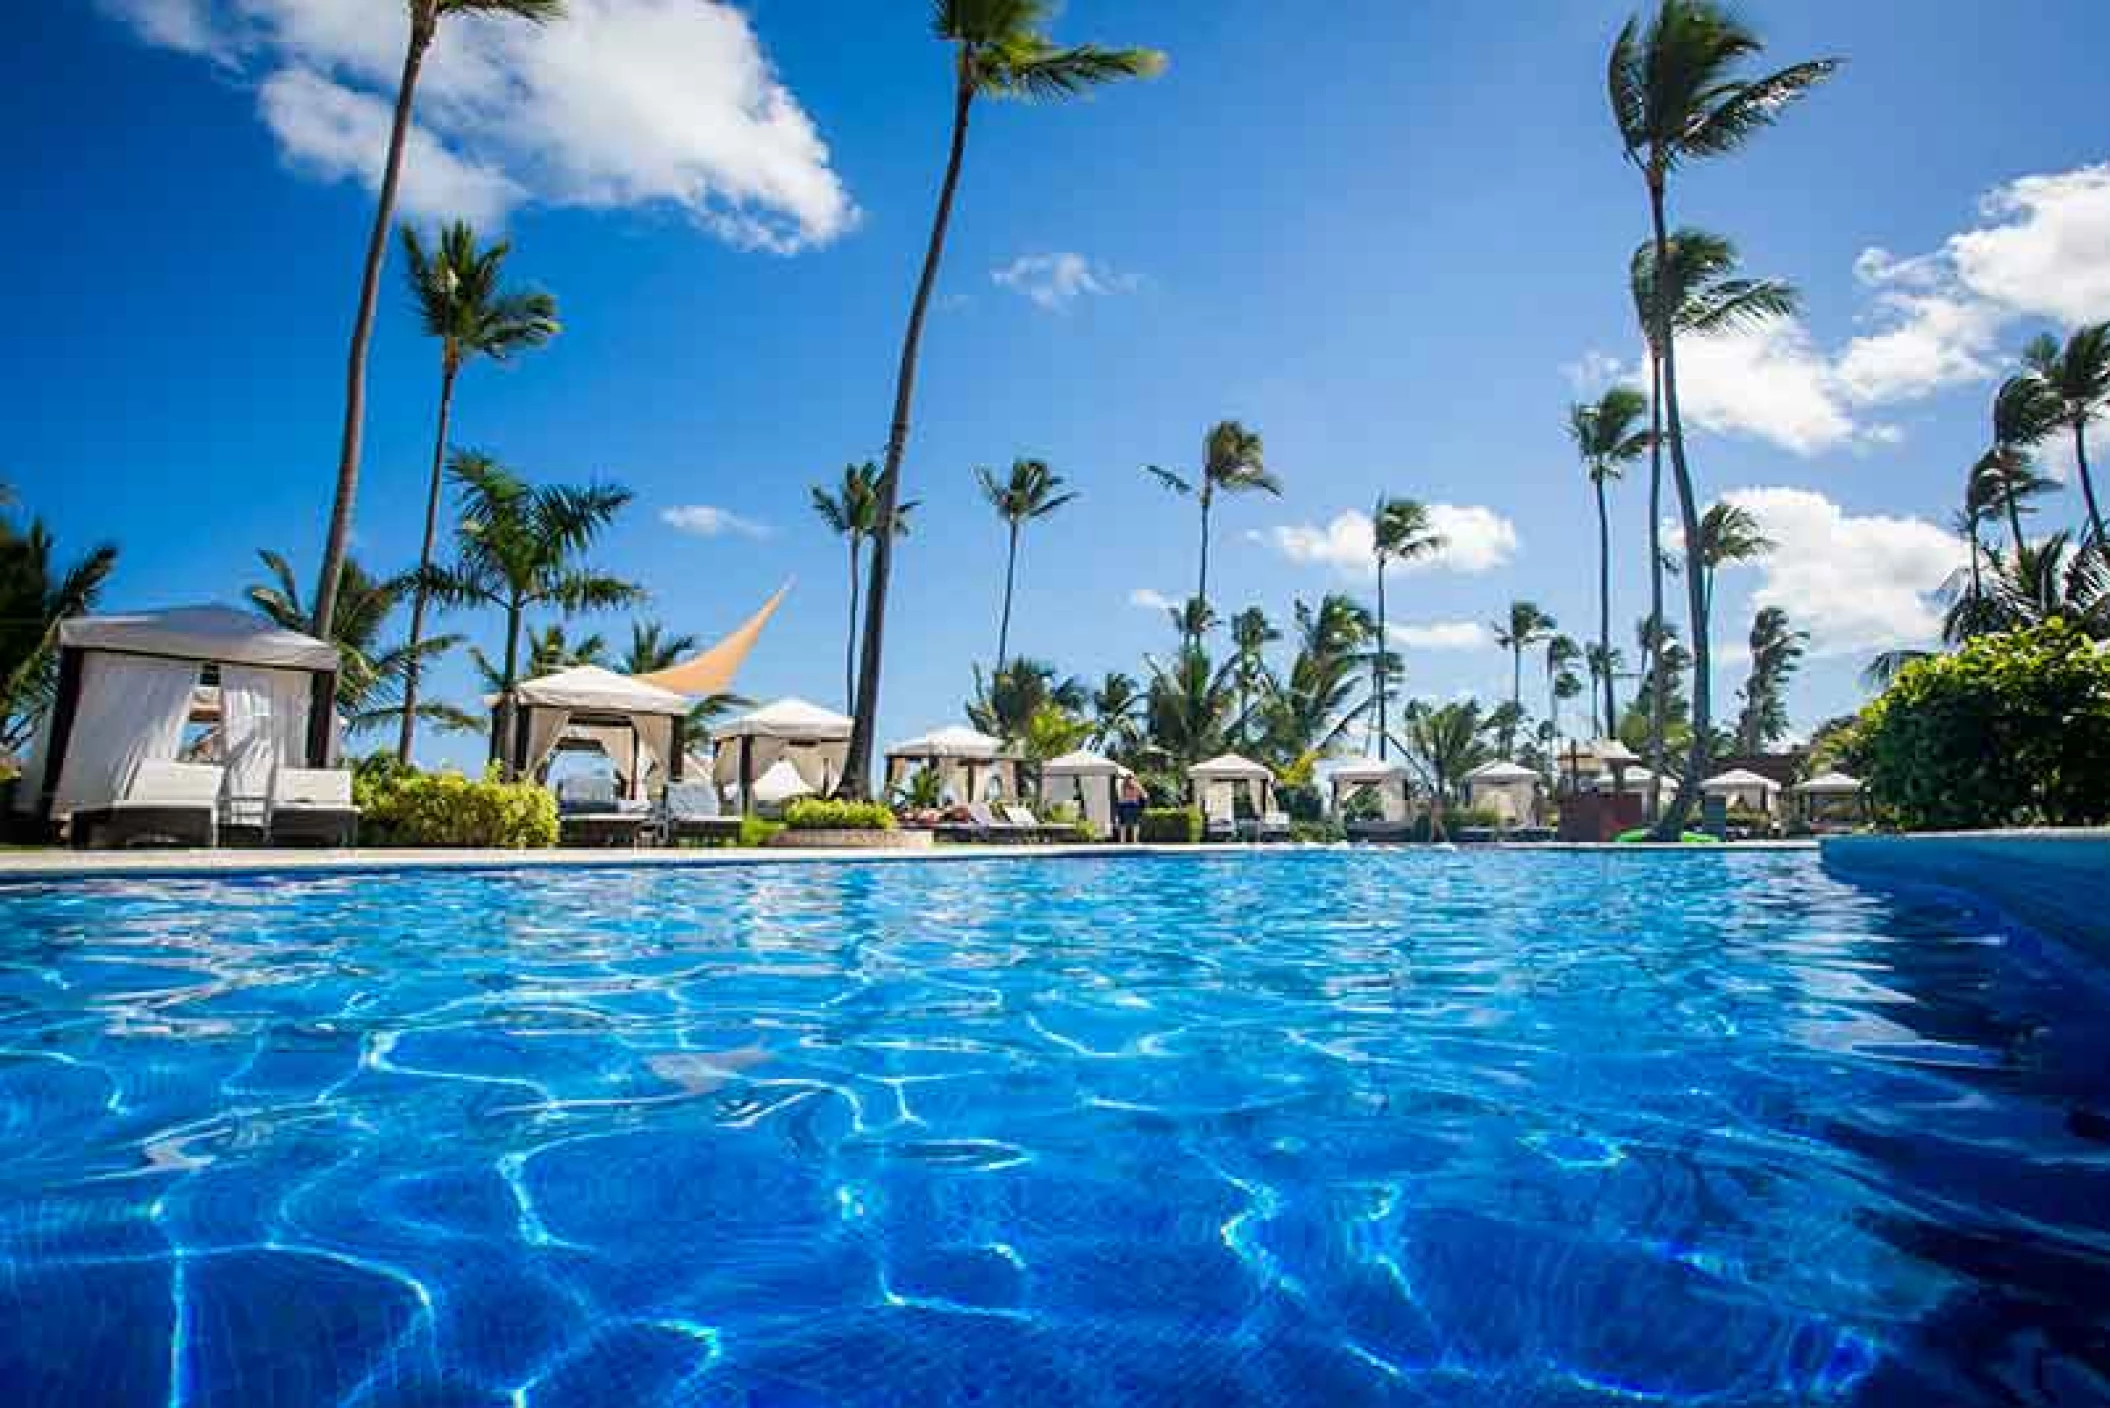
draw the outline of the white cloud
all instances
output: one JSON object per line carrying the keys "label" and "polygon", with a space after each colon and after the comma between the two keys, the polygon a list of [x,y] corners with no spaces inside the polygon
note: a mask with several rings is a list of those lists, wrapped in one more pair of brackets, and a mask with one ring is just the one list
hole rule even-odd
{"label": "white cloud", "polygon": [[[1832,351],[1818,345],[1801,321],[1788,320],[1721,338],[1683,338],[1678,343],[1680,399],[1689,424],[1701,430],[1758,437],[1805,456],[1845,447],[1898,442],[1901,431],[1875,417],[1879,408],[1916,401],[1950,387],[1987,382],[2001,372],[1998,342],[2017,320],[2046,317],[2068,325],[2110,317],[2110,163],[2053,174],[2026,176],[1992,190],[1979,204],[1984,224],[1950,236],[1932,252],[1904,258],[1876,246],[1864,250],[1853,267],[1871,302],[1862,319],[1873,326]],[[1576,384],[1616,378],[1621,365],[1595,348],[1561,370]]]}
{"label": "white cloud", "polygon": [[712,538],[730,534],[754,538],[768,537],[772,531],[768,525],[743,517],[725,509],[709,505],[698,504],[667,507],[659,515],[662,522],[683,532],[701,537]]}
{"label": "white cloud", "polygon": [[[1824,495],[1804,489],[1774,486],[1740,489],[1723,495],[1725,501],[1751,511],[1775,547],[1749,568],[1759,579],[1750,594],[1749,607],[1780,606],[1796,627],[1810,632],[1812,653],[1837,654],[1927,643],[1938,636],[1942,612],[1934,594],[1954,571],[1967,563],[1964,544],[1937,525],[1914,517],[1851,516]],[[1718,611],[1718,626],[1727,631],[1726,613]]]}
{"label": "white cloud", "polygon": [[1617,383],[1631,379],[1631,374],[1617,358],[1598,349],[1589,349],[1573,362],[1562,364],[1561,372],[1575,394],[1582,397],[1595,398]]}
{"label": "white cloud", "polygon": [[1179,603],[1152,588],[1140,587],[1132,590],[1128,596],[1128,603],[1135,607],[1158,610],[1175,610],[1179,608]]}
{"label": "white cloud", "polygon": [[1475,650],[1487,648],[1493,644],[1492,634],[1485,626],[1473,621],[1448,621],[1433,623],[1389,626],[1387,633],[1394,642],[1403,647],[1426,650]]}
{"label": "white cloud", "polygon": [[[1409,573],[1442,570],[1471,574],[1483,573],[1511,560],[1520,541],[1513,523],[1485,506],[1428,505],[1430,527],[1445,540],[1441,550],[1413,561],[1392,564],[1389,571]],[[1375,575],[1374,527],[1369,514],[1348,509],[1324,525],[1280,525],[1254,538],[1270,544],[1293,562],[1330,566],[1353,577]]]}
{"label": "white cloud", "polygon": [[[482,200],[591,207],[670,205],[736,245],[787,252],[830,242],[859,218],[813,122],[775,73],[745,13],[724,0],[570,0],[569,18],[545,27],[460,16],[444,22],[419,89],[417,116],[425,134],[406,171],[406,214],[431,217],[458,213],[445,203],[463,172],[476,174],[469,192]],[[404,6],[362,0],[102,0],[149,43],[205,56],[242,72],[264,75],[258,94],[267,122],[298,165],[336,179],[352,174],[372,185],[384,139],[371,133],[366,108],[391,103],[408,28]],[[417,174],[444,158],[453,168],[438,176]]]}
{"label": "white cloud", "polygon": [[1014,291],[1047,311],[1060,311],[1082,296],[1103,296],[1136,290],[1139,279],[1071,251],[1021,256],[991,271],[991,282]]}

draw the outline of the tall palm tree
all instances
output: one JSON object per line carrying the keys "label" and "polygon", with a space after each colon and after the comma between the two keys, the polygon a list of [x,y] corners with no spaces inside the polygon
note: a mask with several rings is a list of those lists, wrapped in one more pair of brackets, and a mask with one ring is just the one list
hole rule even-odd
{"label": "tall palm tree", "polygon": [[1203,645],[1183,640],[1170,664],[1162,665],[1147,655],[1144,661],[1152,676],[1147,695],[1146,713],[1148,737],[1152,745],[1175,767],[1184,768],[1223,752],[1230,713],[1235,706],[1230,667],[1216,668]]}
{"label": "tall palm tree", "polygon": [[1465,774],[1491,759],[1486,740],[1490,721],[1476,701],[1461,701],[1434,707],[1416,700],[1406,712],[1407,753],[1419,766],[1434,802],[1430,818],[1434,836],[1443,834],[1443,813],[1455,802]]}
{"label": "tall palm tree", "polygon": [[361,465],[365,412],[367,363],[375,314],[419,78],[442,21],[454,15],[513,17],[540,25],[563,16],[566,0],[407,0],[410,24],[373,225],[367,246],[348,356],[345,410],[333,506],[314,600],[313,634],[328,640],[338,597],[339,579],[349,542]]}
{"label": "tall palm tree", "polygon": [[[1600,564],[1599,578],[1600,616],[1599,645],[1606,650],[1610,648],[1610,539],[1606,484],[1623,476],[1625,467],[1639,458],[1654,441],[1650,431],[1639,426],[1648,409],[1647,399],[1638,391],[1624,386],[1607,389],[1596,403],[1574,403],[1569,408],[1569,434],[1593,487],[1599,532]],[[1603,699],[1608,716],[1614,708],[1608,680]]]}
{"label": "tall palm tree", "polygon": [[1141,688],[1133,677],[1119,671],[1109,671],[1098,688],[1092,691],[1089,701],[1091,723],[1090,746],[1117,758],[1132,754],[1142,740],[1140,717],[1145,702]]}
{"label": "tall palm tree", "polygon": [[410,763],[417,719],[420,654],[428,602],[423,580],[434,561],[445,459],[456,379],[468,362],[480,358],[502,363],[518,352],[544,346],[560,329],[555,298],[543,292],[506,290],[502,283],[503,267],[511,245],[504,241],[479,249],[474,229],[463,221],[443,227],[438,246],[429,253],[413,228],[405,224],[401,232],[409,283],[426,331],[440,345],[440,393],[419,567],[412,598],[409,668],[403,682],[404,707],[397,749],[399,762]]}
{"label": "tall palm tree", "polygon": [[[43,521],[34,518],[21,531],[10,521],[0,518],[0,747],[15,749],[27,741],[47,711],[56,682],[57,639],[62,621],[90,612],[115,569],[119,552],[113,544],[100,544],[63,570],[53,562],[55,539]],[[12,503],[12,495],[0,490],[0,503]]]}
{"label": "tall palm tree", "polygon": [[1786,736],[1789,722],[1785,698],[1786,686],[1800,665],[1809,633],[1792,629],[1784,609],[1766,605],[1755,614],[1749,637],[1750,665],[1736,732],[1738,752],[1750,755]]}
{"label": "tall palm tree", "polygon": [[[402,602],[413,594],[419,575],[412,572],[379,579],[368,574],[354,558],[347,558],[341,580],[339,606],[332,624],[332,641],[340,655],[336,694],[347,732],[356,735],[399,723],[402,714],[415,707],[426,721],[449,730],[463,725],[463,713],[443,703],[414,701],[407,688],[413,664],[434,660],[461,643],[458,635],[431,636],[416,642],[383,640],[387,625]],[[286,630],[305,631],[312,614],[302,604],[296,577],[286,557],[269,549],[258,551],[269,580],[248,586],[243,594],[258,613]]]}
{"label": "tall palm tree", "polygon": [[[849,614],[844,657],[845,709],[855,708],[855,658],[858,641],[862,583],[861,559],[862,547],[875,536],[879,520],[878,467],[874,461],[846,464],[839,489],[833,492],[820,485],[809,489],[813,509],[831,531],[846,541],[849,558]],[[893,515],[895,536],[908,533],[913,509],[918,507],[917,500],[897,503]]]}
{"label": "tall palm tree", "polygon": [[1613,717],[1599,719],[1598,714],[1599,684],[1604,683],[1603,695],[1613,697],[1616,691],[1616,681],[1627,674],[1624,653],[1617,647],[1606,648],[1595,642],[1586,645],[1584,652],[1585,668],[1592,686],[1592,730],[1596,737],[1608,737],[1617,734],[1616,701]]}
{"label": "tall palm tree", "polygon": [[2051,334],[2041,335],[2026,346],[2022,356],[2029,375],[2038,383],[2051,411],[2051,423],[2071,430],[2079,478],[2087,508],[2091,538],[2098,552],[2110,552],[2110,548],[2087,457],[2086,428],[2088,421],[2110,408],[2110,322],[2101,322],[2077,328],[2062,346]]}
{"label": "tall palm tree", "polygon": [[566,614],[628,606],[644,599],[641,588],[579,561],[633,496],[627,489],[611,485],[531,485],[485,454],[458,450],[449,465],[461,499],[456,562],[427,573],[434,600],[449,607],[484,606],[504,613],[503,650],[498,682],[499,705],[493,721],[492,752],[509,778],[513,762],[501,743],[509,735],[525,617],[529,611],[549,607]]}
{"label": "tall palm tree", "polygon": [[1574,666],[1583,659],[1582,647],[1576,640],[1564,634],[1553,634],[1545,641],[1545,663],[1548,691],[1548,722],[1553,742],[1557,744],[1559,735],[1559,704],[1564,699],[1572,698],[1580,689],[1581,681],[1574,673]]}
{"label": "tall palm tree", "polygon": [[1377,648],[1373,653],[1373,686],[1379,759],[1386,758],[1388,745],[1387,691],[1387,662],[1392,658],[1387,638],[1385,575],[1388,562],[1409,562],[1435,554],[1445,546],[1445,537],[1433,528],[1428,508],[1414,499],[1381,497],[1373,513],[1373,541],[1376,571],[1377,616],[1376,627]]}
{"label": "tall palm tree", "polygon": [[1216,495],[1261,492],[1280,497],[1282,482],[1266,468],[1262,436],[1233,419],[1215,424],[1205,437],[1203,462],[1199,473],[1191,477],[1151,464],[1144,469],[1164,487],[1179,496],[1197,498],[1200,510],[1200,545],[1197,601],[1207,604],[1212,511]]}
{"label": "tall palm tree", "polygon": [[[1741,277],[1736,246],[1724,236],[1685,226],[1671,234],[1661,282],[1663,311],[1675,333],[1706,337],[1726,334],[1796,315],[1801,295],[1785,281]],[[1657,344],[1658,273],[1654,238],[1639,243],[1630,261],[1629,282],[1650,365],[1650,478],[1648,532],[1652,620],[1662,621],[1664,612],[1664,555],[1661,533],[1664,450],[1661,357]],[[1652,775],[1662,775],[1667,717],[1660,712],[1666,696],[1659,692],[1648,725],[1646,756]],[[1648,801],[1653,821],[1658,797],[1653,787]],[[1651,634],[1658,646],[1670,637],[1660,630]],[[1651,657],[1648,668],[1660,670],[1662,662]]]}
{"label": "tall palm tree", "polygon": [[2030,451],[2018,444],[1998,444],[1984,453],[1972,467],[1972,478],[1985,498],[1998,505],[2008,524],[2010,554],[2029,547],[2023,526],[2023,515],[2034,512],[2033,501],[2059,490],[2057,482],[2041,471]]}
{"label": "tall palm tree", "polygon": [[933,26],[937,38],[953,47],[953,111],[947,164],[900,354],[891,424],[878,489],[878,531],[873,540],[869,596],[849,741],[839,791],[848,796],[868,796],[893,549],[890,526],[896,514],[923,328],[942,258],[962,168],[973,103],[982,96],[1050,100],[1070,98],[1107,83],[1161,72],[1164,56],[1152,50],[1056,45],[1044,33],[1055,9],[1054,0],[934,0]]}
{"label": "tall palm tree", "polygon": [[1183,604],[1166,608],[1176,632],[1184,642],[1196,642],[1214,630],[1220,617],[1203,598],[1191,597]]}
{"label": "tall palm tree", "polygon": [[[1837,59],[1801,62],[1756,78],[1741,78],[1740,69],[1764,50],[1759,37],[1714,0],[1662,0],[1645,27],[1637,16],[1625,22],[1610,51],[1607,74],[1608,99],[1624,152],[1643,177],[1649,202],[1656,290],[1670,288],[1668,194],[1670,174],[1687,161],[1729,154],[1776,120],[1789,104],[1837,71]],[[1695,663],[1691,758],[1670,813],[1657,821],[1658,836],[1681,834],[1705,771],[1712,730],[1706,619],[1699,574],[1690,573],[1687,584]],[[1675,330],[1667,297],[1650,300],[1656,335],[1651,341],[1660,361],[1665,429],[1686,540],[1697,540],[1699,508],[1686,453],[1678,394]]]}
{"label": "tall palm tree", "polygon": [[632,622],[630,644],[621,666],[624,673],[636,675],[650,674],[670,668],[695,652],[698,641],[694,634],[669,631],[657,620]]}
{"label": "tall palm tree", "polygon": [[1717,501],[1702,514],[1695,550],[1688,556],[1699,565],[1701,576],[1701,601],[1710,618],[1713,604],[1716,574],[1723,565],[1754,561],[1770,552],[1775,545],[1765,534],[1755,515],[1739,506]]}
{"label": "tall palm tree", "polygon": [[995,670],[1001,672],[1005,663],[1014,596],[1016,566],[1021,533],[1027,523],[1050,516],[1077,498],[1075,492],[1060,492],[1065,481],[1042,460],[1023,458],[1013,461],[1008,478],[1000,481],[991,469],[978,466],[974,471],[984,497],[1006,526],[1008,536],[1006,568]]}
{"label": "tall palm tree", "polygon": [[1262,608],[1255,606],[1236,613],[1230,621],[1230,637],[1233,651],[1231,667],[1236,686],[1237,708],[1234,729],[1239,746],[1246,746],[1250,740],[1254,696],[1265,692],[1272,684],[1265,657],[1266,648],[1281,638],[1281,633],[1268,618]]}
{"label": "tall palm tree", "polygon": [[[1510,605],[1506,619],[1493,624],[1496,645],[1513,653],[1513,684],[1511,702],[1521,715],[1522,660],[1525,652],[1551,635],[1558,623],[1533,602],[1516,600]],[[1515,729],[1511,727],[1502,730],[1502,749],[1506,757],[1513,749]]]}

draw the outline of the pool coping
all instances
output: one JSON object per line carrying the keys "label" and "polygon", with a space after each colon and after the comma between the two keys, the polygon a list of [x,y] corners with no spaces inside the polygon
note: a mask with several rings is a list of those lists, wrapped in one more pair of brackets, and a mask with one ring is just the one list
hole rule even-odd
{"label": "pool coping", "polygon": [[[751,865],[902,864],[1022,859],[1098,859],[1181,856],[1202,857],[1320,850],[1435,851],[1427,846],[1347,845],[1343,843],[1283,844],[1123,844],[1103,843],[1000,845],[956,844],[904,850],[771,848],[468,850],[459,849],[245,850],[76,851],[57,849],[0,853],[0,884],[120,879],[359,875],[431,871],[529,871],[583,869],[707,869]],[[1745,841],[1708,847],[1635,843],[1486,843],[1454,847],[1452,853],[1505,852],[1581,852],[1702,855],[1749,851],[1815,851],[1814,841]]]}

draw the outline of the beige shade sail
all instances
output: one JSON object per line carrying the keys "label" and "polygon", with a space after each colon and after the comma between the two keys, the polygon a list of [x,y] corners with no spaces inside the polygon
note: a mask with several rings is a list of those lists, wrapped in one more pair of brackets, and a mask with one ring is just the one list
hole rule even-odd
{"label": "beige shade sail", "polygon": [[694,697],[705,697],[728,692],[739,670],[757,642],[762,631],[781,604],[793,584],[787,582],[747,621],[720,642],[688,660],[660,671],[638,676],[644,682],[678,694]]}

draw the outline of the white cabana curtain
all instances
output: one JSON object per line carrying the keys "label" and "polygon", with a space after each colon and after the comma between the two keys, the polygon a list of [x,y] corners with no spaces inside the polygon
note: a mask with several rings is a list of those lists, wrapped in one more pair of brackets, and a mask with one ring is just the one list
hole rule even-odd
{"label": "white cabana curtain", "polygon": [[59,817],[126,797],[142,763],[175,759],[200,671],[196,662],[147,657],[92,653],[85,658],[79,700],[52,811]]}
{"label": "white cabana curtain", "polygon": [[220,691],[227,796],[234,799],[262,799],[268,794],[273,773],[279,767],[300,765],[304,759],[311,676],[302,672],[233,665],[222,667]]}
{"label": "white cabana curtain", "polygon": [[564,736],[571,720],[571,710],[546,706],[528,708],[527,755],[523,775],[531,778],[538,774]]}
{"label": "white cabana curtain", "polygon": [[644,796],[643,774],[646,770],[639,738],[629,723],[619,724],[574,724],[566,730],[564,737],[567,741],[592,743],[606,756],[623,784],[626,797],[634,800]]}
{"label": "white cabana curtain", "polygon": [[673,755],[674,718],[664,715],[637,715],[634,721],[638,760],[637,775],[633,780],[633,796],[645,796],[647,778],[668,770],[668,761]]}

